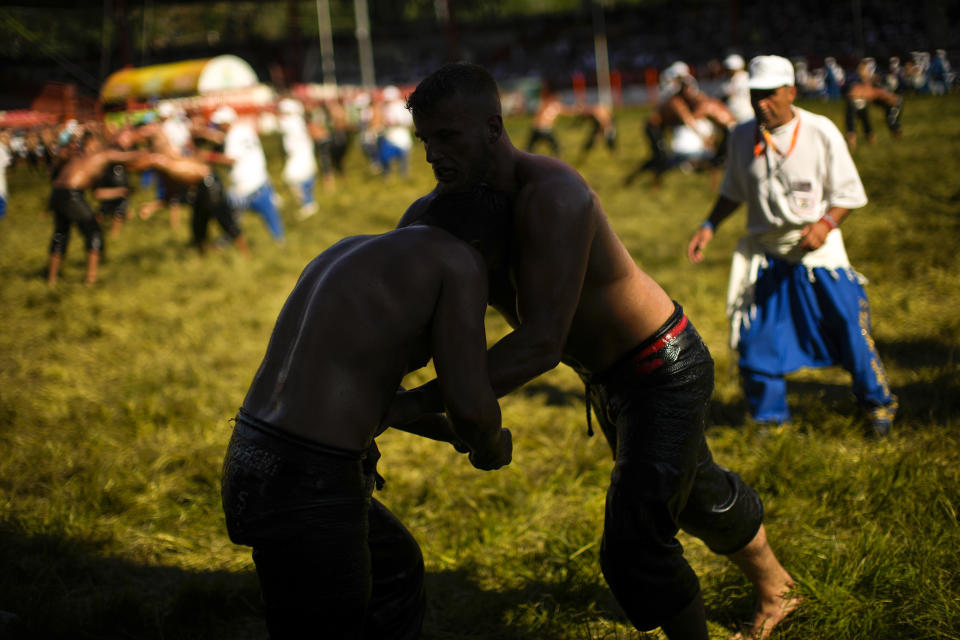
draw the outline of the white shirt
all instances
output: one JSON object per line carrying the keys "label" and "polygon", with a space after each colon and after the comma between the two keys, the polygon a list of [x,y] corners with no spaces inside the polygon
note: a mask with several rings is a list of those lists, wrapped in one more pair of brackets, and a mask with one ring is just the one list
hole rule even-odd
{"label": "white shirt", "polygon": [[[854,209],[864,206],[867,202],[865,191],[842,134],[828,118],[793,106],[795,117],[787,123],[770,131],[776,150],[764,143],[762,152],[755,156],[754,149],[759,137],[755,119],[738,125],[731,135],[726,171],[719,193],[731,200],[747,204],[747,232],[762,233],[777,229],[799,228],[816,221],[831,207]],[[796,131],[796,144],[791,145]]]}
{"label": "white shirt", "polygon": [[244,197],[251,194],[268,182],[268,177],[266,160],[259,137],[251,126],[242,122],[236,122],[230,128],[226,135],[224,145],[224,154],[235,161],[230,170],[231,189],[237,196]]}
{"label": "white shirt", "polygon": [[707,118],[695,119],[693,127],[683,124],[673,127],[670,149],[673,154],[685,156],[704,156],[712,153],[708,148],[705,142],[705,138],[712,136],[714,131],[714,124]]}
{"label": "white shirt", "polygon": [[172,117],[163,121],[161,128],[168,141],[175,150],[181,155],[186,155],[191,139],[191,132],[188,124],[176,117]]}
{"label": "white shirt", "polygon": [[413,125],[412,116],[401,100],[392,100],[384,104],[382,113],[385,127],[384,136],[390,143],[402,150],[407,152],[411,150],[413,141],[409,128]]}
{"label": "white shirt", "polygon": [[286,157],[286,161],[283,172],[284,178],[287,182],[299,183],[309,179],[317,174],[317,165],[313,150],[313,142],[308,132],[303,116],[298,114],[284,114],[279,118],[278,122],[282,137],[283,146]]}
{"label": "white shirt", "polygon": [[[810,279],[814,278],[813,267],[825,268],[835,273],[841,269],[864,282],[862,277],[851,269],[840,229],[830,230],[821,248],[808,252],[798,249],[803,227],[818,220],[831,206],[853,209],[866,205],[867,197],[841,132],[828,118],[794,107],[794,119],[770,132],[776,150],[765,143],[759,156],[753,153],[759,137],[755,120],[738,125],[731,135],[726,170],[720,194],[734,201],[747,203],[747,236],[740,240],[732,258],[727,298],[727,313],[731,323],[730,345],[737,348],[741,326],[748,326],[755,312],[754,289],[760,270],[767,265],[767,256],[773,256],[806,266]],[[791,149],[795,133],[796,142]]]}
{"label": "white shirt", "polygon": [[10,163],[10,155],[5,145],[0,142],[0,198],[5,198],[7,195],[7,182],[6,171],[7,167]]}
{"label": "white shirt", "polygon": [[737,70],[732,74],[730,78],[723,86],[723,91],[727,99],[727,106],[736,119],[737,123],[742,123],[754,118],[754,113],[750,99],[750,91],[748,85],[749,77],[749,73],[743,70]]}

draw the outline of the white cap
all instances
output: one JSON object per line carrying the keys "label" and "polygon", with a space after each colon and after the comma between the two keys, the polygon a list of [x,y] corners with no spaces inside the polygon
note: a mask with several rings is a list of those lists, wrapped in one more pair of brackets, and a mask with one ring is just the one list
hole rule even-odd
{"label": "white cap", "polygon": [[773,55],[765,56],[757,56],[750,61],[748,87],[752,89],[776,89],[783,86],[795,86],[795,75],[793,65],[788,59]]}
{"label": "white cap", "polygon": [[303,114],[304,110],[302,104],[297,100],[290,98],[285,98],[280,100],[277,106],[278,112],[282,114]]}
{"label": "white cap", "polygon": [[168,102],[163,102],[158,105],[156,110],[159,117],[163,119],[167,119],[171,117],[175,114],[175,109],[174,105]]}
{"label": "white cap", "polygon": [[237,117],[236,111],[231,106],[224,105],[215,110],[211,116],[210,121],[215,124],[228,124],[235,121]]}
{"label": "white cap", "polygon": [[724,60],[723,64],[727,69],[733,71],[745,69],[745,62],[742,56],[734,53],[727,56]]}
{"label": "white cap", "polygon": [[662,80],[665,84],[686,76],[690,76],[690,68],[684,61],[676,61],[667,67],[662,74]]}

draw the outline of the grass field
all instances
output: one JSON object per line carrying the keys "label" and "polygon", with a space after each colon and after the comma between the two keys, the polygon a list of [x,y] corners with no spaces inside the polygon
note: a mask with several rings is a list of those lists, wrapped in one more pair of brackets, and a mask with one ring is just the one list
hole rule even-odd
{"label": "grass field", "polygon": [[[0,638],[244,639],[265,637],[258,587],[248,549],[233,546],[225,535],[219,498],[219,470],[233,417],[261,358],[278,310],[307,260],[344,235],[388,231],[411,201],[433,186],[422,152],[414,154],[410,179],[372,177],[354,148],[348,174],[322,201],[320,214],[298,223],[286,198],[287,243],[278,247],[253,213],[241,220],[255,253],[247,262],[229,248],[198,259],[187,247],[188,224],[172,231],[165,214],[130,222],[108,246],[99,284],[84,288],[82,239],[74,232],[59,284],[51,290],[43,279],[52,220],[43,213],[50,183],[20,167],[10,175],[10,205],[0,235],[0,610],[18,615],[20,632],[0,631]],[[791,425],[764,430],[746,420],[723,310],[729,257],[743,224],[742,210],[720,229],[704,263],[693,268],[685,259],[685,243],[716,197],[708,175],[671,173],[658,191],[643,179],[624,189],[621,177],[647,154],[640,109],[619,114],[620,146],[614,159],[601,148],[576,166],[597,190],[614,225],[639,264],[681,302],[715,355],[717,379],[708,437],[718,462],[738,471],[764,498],[770,539],[806,601],[774,637],[793,640],[960,640],[960,243],[960,97],[907,99],[903,139],[894,144],[882,129],[876,147],[860,146],[854,154],[871,201],[843,224],[853,265],[869,279],[874,335],[902,409],[892,437],[879,442],[866,439],[844,371],[803,372],[790,378]],[[562,366],[502,399],[504,423],[515,431],[515,462],[502,472],[480,473],[449,447],[390,431],[379,439],[387,487],[379,497],[407,524],[424,549],[430,602],[423,638],[547,640],[656,638],[632,630],[604,584],[598,559],[603,500],[612,461],[602,437],[586,438],[581,384]],[[725,558],[711,555],[699,541],[682,535],[687,556],[702,579],[712,638],[725,638],[753,609],[750,586]],[[572,160],[586,129],[561,121],[560,137]],[[525,144],[528,120],[508,121],[515,144]],[[505,324],[492,312],[487,323],[491,342],[506,333]],[[277,185],[282,163],[275,140],[266,140]],[[840,104],[805,104],[841,123]]]}

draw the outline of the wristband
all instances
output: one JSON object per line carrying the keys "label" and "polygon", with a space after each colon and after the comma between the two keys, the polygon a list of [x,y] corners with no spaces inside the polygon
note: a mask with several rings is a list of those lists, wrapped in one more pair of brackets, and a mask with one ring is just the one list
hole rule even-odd
{"label": "wristband", "polygon": [[827,223],[831,230],[838,228],[838,224],[834,218],[828,213],[825,213],[821,218],[821,220]]}
{"label": "wristband", "polygon": [[705,228],[710,230],[711,232],[715,231],[715,225],[708,219],[702,222],[700,226],[701,228]]}

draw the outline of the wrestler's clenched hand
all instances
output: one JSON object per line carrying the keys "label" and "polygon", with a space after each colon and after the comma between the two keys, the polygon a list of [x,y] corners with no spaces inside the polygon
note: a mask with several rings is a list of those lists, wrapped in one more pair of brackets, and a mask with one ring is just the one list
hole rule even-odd
{"label": "wrestler's clenched hand", "polygon": [[479,451],[475,450],[470,452],[469,457],[471,463],[475,468],[486,471],[498,469],[509,464],[512,459],[512,435],[509,429],[503,427],[500,432],[500,436],[496,446],[488,451]]}

